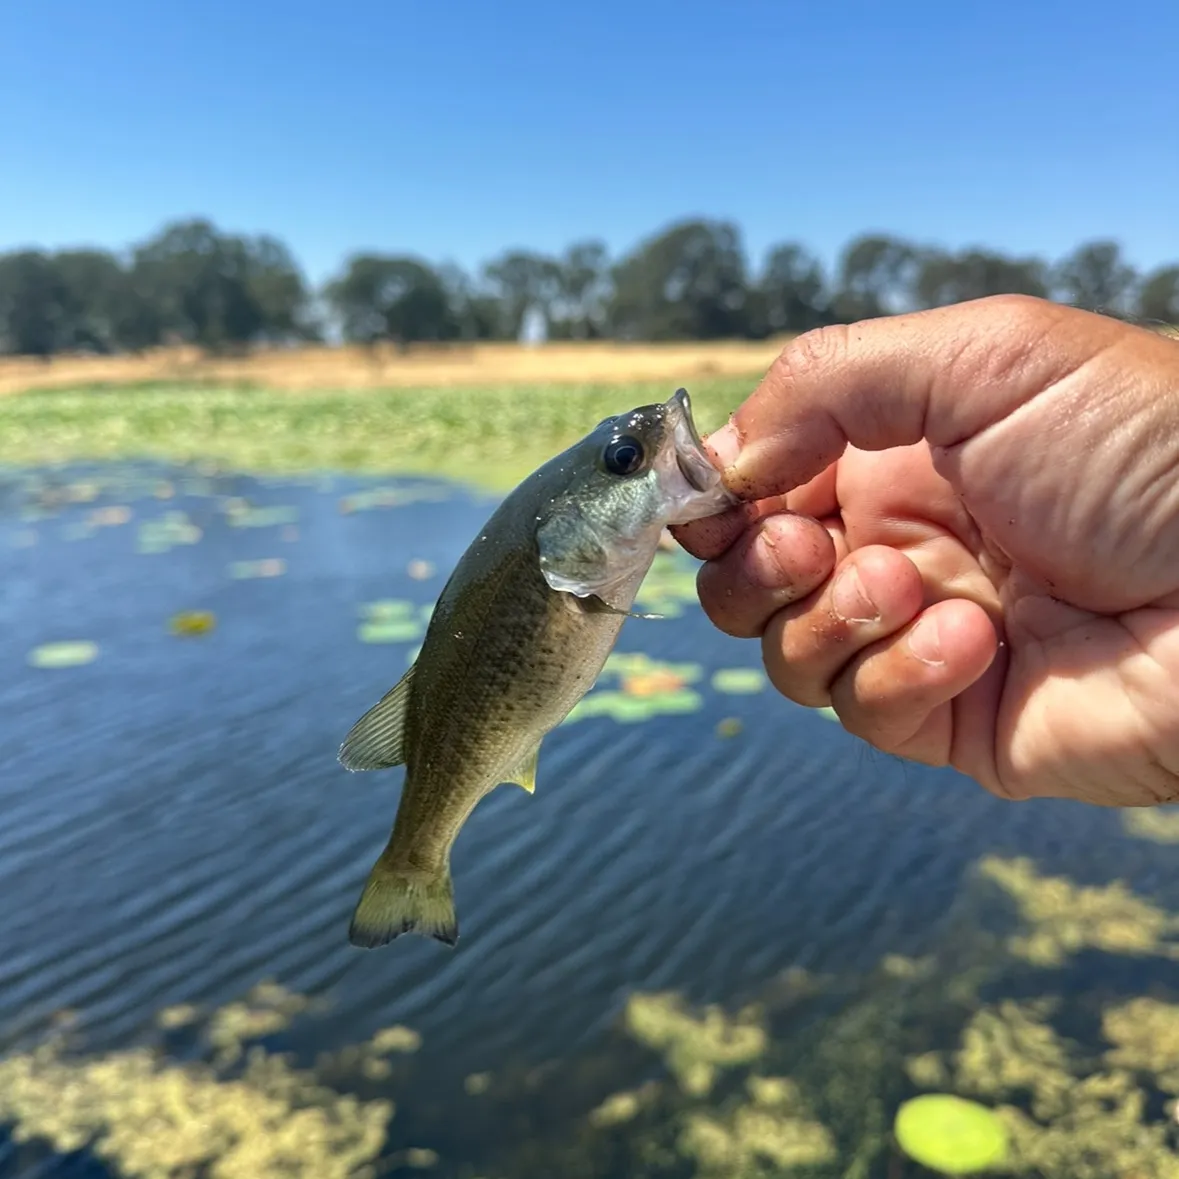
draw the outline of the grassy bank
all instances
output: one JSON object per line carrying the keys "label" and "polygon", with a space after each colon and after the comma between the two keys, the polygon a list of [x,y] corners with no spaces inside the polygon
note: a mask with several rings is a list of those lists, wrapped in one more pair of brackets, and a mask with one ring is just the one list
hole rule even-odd
{"label": "grassy bank", "polygon": [[24,357],[0,357],[0,394],[19,394],[32,389],[64,389],[95,385],[116,387],[155,381],[194,386],[249,386],[302,393],[330,389],[357,389],[539,385],[625,384],[658,381],[689,383],[765,372],[789,337],[761,341],[722,340],[655,343],[626,343],[614,341],[553,342],[537,348],[505,342],[415,346],[403,351],[385,345],[372,348],[311,346],[295,349],[260,349],[244,356],[209,356],[191,347],[157,348],[136,356],[56,356],[46,360]]}
{"label": "grassy bank", "polygon": [[[173,461],[211,460],[247,472],[287,472],[328,469],[375,473],[426,473],[452,477],[496,490],[504,490],[607,416],[647,402],[667,399],[676,381],[623,384],[567,385],[502,385],[478,389],[452,387],[329,391],[293,395],[282,390],[156,386],[41,391],[0,399],[0,465],[45,466],[83,460],[157,459]],[[697,423],[702,432],[716,428],[755,386],[757,375],[689,382]]]}

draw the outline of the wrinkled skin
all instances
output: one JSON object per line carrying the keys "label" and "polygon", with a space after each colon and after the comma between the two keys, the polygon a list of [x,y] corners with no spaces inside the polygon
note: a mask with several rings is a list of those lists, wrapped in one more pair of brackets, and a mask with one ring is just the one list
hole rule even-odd
{"label": "wrinkled skin", "polygon": [[801,704],[833,706],[846,728],[880,749],[923,763],[954,766],[1003,798],[1064,797],[1105,805],[1150,805],[1179,799],[1179,341],[1137,326],[1023,296],[1001,296],[928,312],[811,332],[788,345],[759,387],[708,444],[743,507],[675,530],[683,546],[706,560],[699,578],[700,601],[715,624],[730,634],[761,639],[767,671],[779,692]]}

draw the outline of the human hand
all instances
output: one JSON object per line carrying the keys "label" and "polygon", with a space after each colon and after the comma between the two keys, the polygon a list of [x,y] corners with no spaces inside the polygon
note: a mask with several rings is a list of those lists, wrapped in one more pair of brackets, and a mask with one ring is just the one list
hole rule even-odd
{"label": "human hand", "polygon": [[881,750],[930,765],[952,765],[1004,798],[1066,797],[1103,805],[1150,805],[1179,799],[1179,344],[1155,332],[1035,298],[1000,296],[930,311],[809,332],[788,345],[757,389],[709,443],[731,489],[748,502],[727,514],[674,529],[682,545],[704,561],[698,584],[701,603],[714,624],[731,635],[760,638],[768,676],[781,693],[802,705],[832,705],[845,727]]}

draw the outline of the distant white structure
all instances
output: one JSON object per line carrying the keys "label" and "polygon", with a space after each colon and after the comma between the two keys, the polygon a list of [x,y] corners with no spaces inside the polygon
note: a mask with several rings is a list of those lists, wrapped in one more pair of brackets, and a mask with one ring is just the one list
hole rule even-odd
{"label": "distant white structure", "polygon": [[544,344],[547,340],[547,321],[543,312],[537,306],[530,306],[522,318],[521,327],[518,340],[521,345],[528,347],[534,347]]}

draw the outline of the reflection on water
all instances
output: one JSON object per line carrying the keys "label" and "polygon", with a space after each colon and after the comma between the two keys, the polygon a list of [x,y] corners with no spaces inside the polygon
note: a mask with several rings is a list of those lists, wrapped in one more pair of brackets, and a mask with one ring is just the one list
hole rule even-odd
{"label": "reflection on water", "polygon": [[218,472],[125,468],[14,478],[1,489],[0,679],[0,889],[0,1117],[12,1127],[0,1173],[183,1176],[355,1175],[413,1171],[460,1176],[901,1176],[920,1173],[900,1156],[891,1125],[900,1103],[919,1092],[959,1092],[997,1110],[1010,1137],[1009,1172],[1029,1176],[1179,1175],[1171,1097],[1179,1094],[1179,881],[1167,843],[1111,813],[1062,803],[1003,805],[952,774],[909,767],[870,752],[836,726],[765,691],[755,645],[718,636],[691,602],[692,562],[662,553],[643,604],[665,621],[628,621],[610,668],[575,716],[544,743],[535,798],[504,789],[483,802],[456,845],[454,868],[464,936],[453,953],[419,938],[364,955],[346,945],[348,914],[395,811],[399,773],[348,776],[334,753],[351,721],[401,674],[447,573],[492,506],[436,482],[258,481]]}

